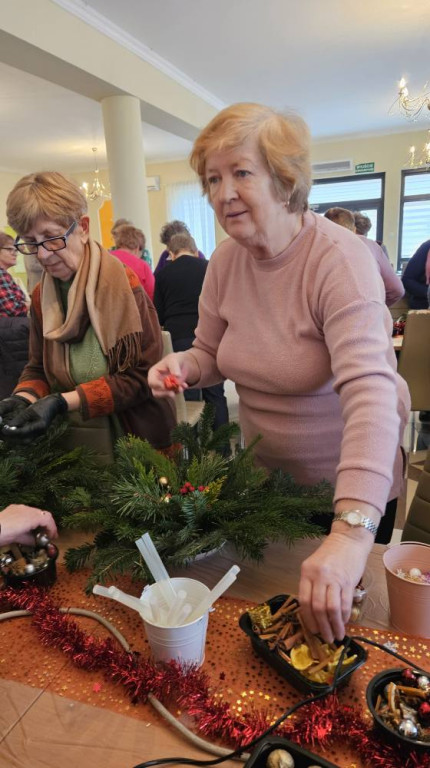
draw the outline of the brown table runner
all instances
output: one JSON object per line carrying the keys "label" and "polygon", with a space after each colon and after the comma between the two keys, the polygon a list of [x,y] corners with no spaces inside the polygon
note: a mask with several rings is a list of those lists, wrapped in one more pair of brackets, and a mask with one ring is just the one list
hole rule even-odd
{"label": "brown table runner", "polygon": [[[269,722],[302,697],[275,672],[254,654],[248,638],[239,630],[238,619],[250,603],[238,599],[222,598],[210,615],[204,667],[213,684],[213,695],[230,703],[232,711],[243,714],[253,709],[266,710]],[[0,674],[3,678],[15,680],[36,688],[48,688],[50,692],[142,720],[161,723],[149,704],[133,706],[122,688],[105,681],[101,672],[89,672],[78,669],[59,651],[42,645],[30,618],[3,622],[1,629],[0,652]],[[86,571],[70,575],[59,565],[59,577],[51,592],[52,601],[64,607],[85,608],[99,613],[113,623],[123,634],[133,649],[147,656],[149,651],[142,622],[136,613],[112,601],[83,593],[88,575]],[[365,693],[367,683],[378,671],[397,665],[396,660],[377,649],[368,647],[368,661],[352,676],[350,684],[339,693],[341,702],[359,706],[366,714]],[[352,633],[361,634],[382,643],[392,642],[399,652],[425,668],[429,668],[430,642],[417,638],[412,638],[401,633],[362,628],[352,625]],[[365,768],[361,762],[349,752],[347,745],[338,745],[323,752],[317,746],[313,749],[343,768]],[[88,619],[77,618],[77,622],[87,632],[102,639],[108,633],[101,625]],[[139,594],[142,585],[133,584],[127,576],[117,580],[117,586],[130,593]]]}

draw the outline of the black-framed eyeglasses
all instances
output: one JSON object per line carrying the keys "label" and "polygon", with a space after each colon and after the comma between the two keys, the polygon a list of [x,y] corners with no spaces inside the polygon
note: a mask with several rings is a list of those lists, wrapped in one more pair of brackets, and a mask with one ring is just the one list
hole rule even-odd
{"label": "black-framed eyeglasses", "polygon": [[19,237],[18,235],[15,241],[15,248],[21,253],[25,255],[28,254],[37,254],[39,247],[43,246],[45,250],[52,251],[57,251],[65,248],[67,244],[67,238],[72,234],[78,223],[74,221],[64,235],[52,237],[39,242],[31,242],[19,241]]}
{"label": "black-framed eyeglasses", "polygon": [[15,245],[13,246],[0,246],[0,250],[7,250],[15,253],[17,250],[16,246]]}

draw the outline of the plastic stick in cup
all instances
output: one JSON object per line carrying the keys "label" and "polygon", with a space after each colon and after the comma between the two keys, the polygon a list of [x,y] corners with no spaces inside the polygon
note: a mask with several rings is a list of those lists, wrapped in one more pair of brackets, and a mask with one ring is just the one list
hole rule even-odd
{"label": "plastic stick in cup", "polygon": [[97,594],[104,597],[109,598],[121,603],[126,606],[140,612],[142,606],[139,598],[134,597],[125,593],[113,586],[106,588],[98,584],[93,587],[93,593]]}
{"label": "plastic stick in cup", "polygon": [[189,603],[185,603],[182,607],[182,608],[178,615],[176,622],[176,626],[180,626],[184,624],[188,621],[188,618],[193,610],[191,605]]}
{"label": "plastic stick in cup", "polygon": [[175,602],[171,606],[167,614],[166,619],[166,626],[175,626],[178,622],[178,616],[182,608],[187,597],[187,591],[180,589],[177,593],[177,598]]}
{"label": "plastic stick in cup", "polygon": [[167,571],[150,537],[149,533],[145,533],[141,538],[135,542],[150,571],[155,581],[160,583],[160,588],[164,598],[170,608],[173,601],[177,599],[177,596]]}
{"label": "plastic stick in cup", "polygon": [[239,566],[233,565],[225,575],[220,580],[210,592],[200,602],[193,610],[187,621],[191,622],[195,620],[206,613],[212,605],[231,585],[236,579],[236,577],[240,570]]}

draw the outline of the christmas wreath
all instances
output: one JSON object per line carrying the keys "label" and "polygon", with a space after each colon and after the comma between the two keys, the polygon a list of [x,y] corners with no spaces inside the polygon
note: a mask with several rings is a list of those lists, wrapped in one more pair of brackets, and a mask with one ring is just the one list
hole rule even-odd
{"label": "christmas wreath", "polygon": [[213,408],[207,405],[196,428],[182,422],[173,433],[174,442],[178,447],[173,456],[167,457],[150,446],[148,442],[129,436],[118,440],[115,463],[109,468],[109,488],[99,497],[95,510],[84,509],[66,516],[63,523],[70,527],[96,531],[93,541],[66,552],[66,565],[71,572],[89,564],[93,569],[87,588],[97,582],[102,583],[120,573],[128,572],[137,579],[148,579],[149,575],[134,543],[145,531],[149,532],[163,560],[170,566],[183,566],[200,554],[219,548],[226,542],[232,543],[242,556],[257,560],[263,557],[265,547],[269,541],[282,540],[290,544],[298,538],[319,536],[322,532],[312,521],[312,514],[332,512],[332,489],[326,482],[313,487],[302,487],[295,484],[290,476],[280,471],[269,474],[254,464],[253,445],[244,450],[237,449],[232,456],[229,450],[230,443],[239,432],[237,424],[226,425],[212,432]]}

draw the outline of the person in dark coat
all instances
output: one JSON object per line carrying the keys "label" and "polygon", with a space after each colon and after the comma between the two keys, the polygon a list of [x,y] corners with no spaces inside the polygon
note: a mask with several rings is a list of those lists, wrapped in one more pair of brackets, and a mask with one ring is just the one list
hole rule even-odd
{"label": "person in dark coat", "polygon": [[30,321],[28,317],[0,317],[0,400],[10,396],[18,382],[21,373],[28,360],[29,342],[29,329]]}
{"label": "person in dark coat", "polygon": [[426,263],[428,255],[430,251],[430,239],[421,244],[409,261],[406,267],[402,278],[403,284],[408,295],[409,309],[427,309],[429,305],[428,298],[428,287],[426,277]]}
{"label": "person in dark coat", "polygon": [[[172,236],[169,245],[169,253],[170,259],[162,270],[156,274],[155,281],[154,303],[157,311],[160,324],[171,335],[174,352],[188,350],[192,345],[198,320],[198,303],[208,263],[205,259],[201,259],[194,240],[187,232]],[[224,385],[221,383],[201,390],[205,402],[214,404],[215,409],[214,429],[229,421],[227,402],[224,392]],[[186,400],[200,400],[200,390],[190,389],[183,392]]]}

